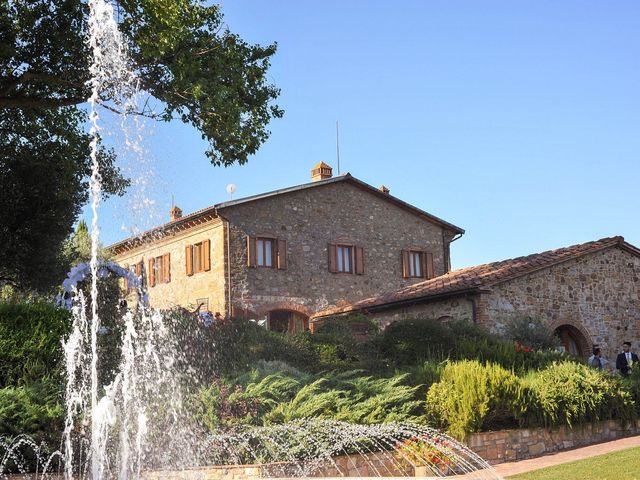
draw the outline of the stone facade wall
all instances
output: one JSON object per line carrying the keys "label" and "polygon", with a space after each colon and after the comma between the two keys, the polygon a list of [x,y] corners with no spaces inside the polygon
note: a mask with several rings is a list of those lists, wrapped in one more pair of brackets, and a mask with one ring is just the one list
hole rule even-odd
{"label": "stone facade wall", "polygon": [[[237,312],[245,312],[249,315],[261,316],[274,309],[288,309],[309,315],[324,308],[369,297],[384,291],[398,289],[421,279],[403,279],[401,264],[401,251],[409,247],[421,247],[433,254],[435,275],[442,275],[447,268],[445,251],[452,234],[440,227],[346,182],[337,182],[315,188],[309,188],[221,209],[218,214],[230,222],[231,243],[230,254],[232,301]],[[288,242],[287,270],[247,267],[247,236],[271,235]],[[364,275],[329,273],[328,268],[328,244],[334,242],[352,243],[364,249]]]}
{"label": "stone facade wall", "polygon": [[472,303],[474,299],[470,297],[458,297],[427,304],[419,304],[407,307],[377,312],[369,314],[370,318],[378,323],[379,327],[383,330],[387,326],[395,321],[407,319],[423,319],[438,320],[442,322],[462,320],[473,323],[473,307]]}
{"label": "stone facade wall", "polygon": [[624,426],[615,421],[612,420],[568,428],[563,426],[556,430],[540,429],[531,429],[505,430],[472,434],[466,444],[482,458],[492,464],[533,458],[548,453],[585,446],[638,434],[640,433],[640,421],[630,425]]}
{"label": "stone facade wall", "polygon": [[486,317],[489,327],[499,331],[510,318],[519,313],[525,313],[546,319],[553,328],[563,325],[571,325],[584,334],[589,344],[600,344],[604,356],[615,361],[615,354],[619,351],[623,341],[631,341],[634,349],[638,349],[640,338],[640,258],[619,248],[614,247],[587,255],[494,287],[492,293],[487,295]]}
{"label": "stone facade wall", "polygon": [[[225,293],[226,283],[224,255],[225,251],[225,229],[223,223],[217,219],[171,236],[162,238],[151,244],[146,244],[116,257],[115,260],[122,266],[135,264],[143,260],[145,272],[148,268],[149,259],[169,253],[171,266],[171,279],[169,283],[158,284],[148,288],[150,304],[156,308],[168,308],[178,305],[188,308],[195,308],[197,299],[208,299],[209,311],[226,313]],[[191,276],[186,276],[186,267],[185,250],[186,246],[198,243],[210,239],[210,255],[211,267],[209,271],[195,273]]]}

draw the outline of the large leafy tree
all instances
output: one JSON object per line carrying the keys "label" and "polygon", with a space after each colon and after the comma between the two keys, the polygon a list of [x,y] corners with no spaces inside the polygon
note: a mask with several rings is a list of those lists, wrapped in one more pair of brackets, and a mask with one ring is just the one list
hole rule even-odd
{"label": "large leafy tree", "polygon": [[[227,166],[237,162],[243,164],[269,136],[267,125],[271,118],[282,116],[282,111],[272,103],[280,91],[267,81],[268,60],[275,53],[276,45],[261,46],[249,44],[227,29],[218,6],[206,6],[197,0],[119,0],[113,2],[133,66],[139,75],[142,89],[157,101],[149,101],[136,113],[166,121],[177,118],[196,127],[210,144],[207,154],[214,164]],[[2,2],[0,16],[0,108],[33,107],[56,107],[82,104],[89,95],[88,89],[90,52],[86,42],[88,6],[82,0],[15,0]],[[101,98],[106,105],[109,101],[108,92]]]}
{"label": "large leafy tree", "polygon": [[[0,0],[0,245],[0,282],[29,288],[44,289],[58,281],[64,267],[62,245],[87,198],[86,187],[89,171],[88,150],[89,138],[85,131],[86,115],[83,104],[88,96],[90,50],[87,45],[88,11],[86,0]],[[266,80],[270,57],[276,52],[275,44],[264,46],[249,44],[226,28],[219,6],[207,6],[196,0],[114,0],[113,5],[131,60],[148,100],[134,113],[162,121],[178,120],[194,126],[209,143],[206,153],[213,165],[244,164],[268,137],[267,125],[272,118],[281,116],[282,112],[273,102],[280,92]],[[113,154],[103,148],[100,154],[105,194],[121,194],[127,183],[115,166]],[[107,88],[99,101],[104,107],[117,110]]]}

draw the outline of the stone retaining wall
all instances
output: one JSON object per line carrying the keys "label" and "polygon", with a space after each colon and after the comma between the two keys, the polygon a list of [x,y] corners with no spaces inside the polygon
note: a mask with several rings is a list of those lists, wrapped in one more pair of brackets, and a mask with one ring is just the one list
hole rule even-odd
{"label": "stone retaining wall", "polygon": [[610,420],[571,428],[564,426],[554,430],[541,428],[535,429],[516,429],[472,434],[466,444],[475,452],[490,463],[494,464],[537,457],[544,454],[598,443],[633,435],[640,434],[640,421],[623,427],[618,421]]}

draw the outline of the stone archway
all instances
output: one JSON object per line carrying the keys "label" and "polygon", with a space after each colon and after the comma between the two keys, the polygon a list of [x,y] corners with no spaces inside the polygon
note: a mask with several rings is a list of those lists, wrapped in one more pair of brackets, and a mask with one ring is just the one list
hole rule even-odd
{"label": "stone archway", "polygon": [[587,357],[591,350],[592,345],[587,333],[581,328],[571,323],[560,323],[554,327],[554,334],[559,337],[561,344],[565,351],[575,356],[582,357]]}

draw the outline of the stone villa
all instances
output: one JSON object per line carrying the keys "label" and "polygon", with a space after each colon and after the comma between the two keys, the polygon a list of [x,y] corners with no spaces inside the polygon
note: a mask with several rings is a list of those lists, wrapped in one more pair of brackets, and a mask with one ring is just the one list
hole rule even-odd
{"label": "stone villa", "polygon": [[291,333],[311,328],[329,316],[363,312],[384,325],[396,319],[417,316],[446,320],[465,319],[497,330],[514,315],[522,313],[545,317],[561,338],[566,350],[585,356],[596,342],[608,353],[614,351],[623,340],[640,338],[640,250],[617,237],[495,263],[450,271],[450,246],[465,230],[392,196],[386,187],[375,188],[348,174],[333,177],[331,167],[321,162],[313,168],[310,183],[218,204],[184,216],[178,207],[172,208],[169,222],[143,234],[109,246],[117,262],[135,271],[146,282],[152,306],[162,308],[176,306],[265,320],[269,329]]}

